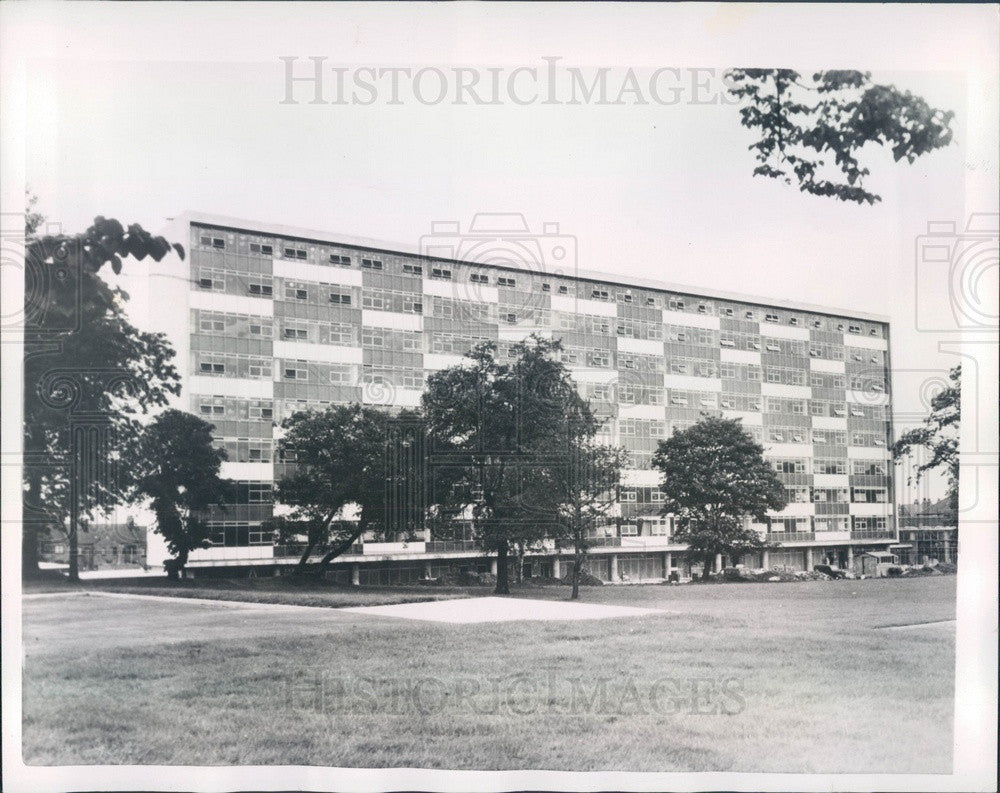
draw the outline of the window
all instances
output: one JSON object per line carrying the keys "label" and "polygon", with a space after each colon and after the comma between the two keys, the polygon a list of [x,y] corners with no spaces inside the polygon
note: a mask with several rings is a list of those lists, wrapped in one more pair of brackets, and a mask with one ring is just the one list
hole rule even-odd
{"label": "window", "polygon": [[541,288],[543,292],[551,292],[551,285],[547,283],[541,283]]}
{"label": "window", "polygon": [[273,255],[273,247],[270,245],[258,243],[250,243],[249,248],[251,253],[269,256]]}
{"label": "window", "polygon": [[307,324],[304,322],[287,321],[283,330],[283,338],[297,340],[307,340],[309,337]]}
{"label": "window", "polygon": [[746,311],[745,314],[745,319],[749,320],[753,320],[754,318],[754,312],[752,311]]}
{"label": "window", "polygon": [[217,249],[225,249],[225,242],[223,238],[207,236],[201,236],[200,241],[202,245],[210,246]]}
{"label": "window", "polygon": [[799,320],[795,317],[791,317],[789,320],[789,324],[792,325],[797,325],[799,324]]}
{"label": "window", "polygon": [[600,300],[606,301],[610,299],[609,294],[607,290],[593,289],[591,293],[591,299]]}
{"label": "window", "polygon": [[221,416],[225,414],[224,398],[218,397],[208,400],[203,400],[200,404],[200,413],[203,415],[208,415]]}
{"label": "window", "polygon": [[272,284],[252,281],[248,283],[248,292],[252,295],[270,297],[273,295],[273,289]]}
{"label": "window", "polygon": [[250,378],[259,379],[269,379],[271,376],[271,364],[270,359],[266,361],[262,359],[252,358],[248,361],[247,371]]}
{"label": "window", "polygon": [[871,328],[869,332],[869,335],[874,337],[878,336],[878,332],[876,328]]}
{"label": "window", "polygon": [[331,366],[330,377],[330,383],[339,385],[350,384],[351,380],[351,369],[350,365],[340,364],[335,364]]}
{"label": "window", "polygon": [[730,307],[727,307],[722,310],[725,317],[733,317],[735,312],[734,313],[734,309]]}
{"label": "window", "polygon": [[416,276],[422,276],[423,272],[422,266],[408,263],[404,263],[402,266],[403,273],[406,274]]}
{"label": "window", "polygon": [[558,288],[559,294],[568,294],[568,287],[564,285],[560,285]]}
{"label": "window", "polygon": [[822,328],[823,326],[822,320],[816,319],[814,319],[812,323],[813,328],[818,329]]}
{"label": "window", "polygon": [[780,320],[777,314],[769,313],[765,313],[765,321],[769,323],[776,323]]}
{"label": "window", "polygon": [[517,320],[517,315],[514,313],[508,313],[504,315],[504,321],[510,324],[516,324]]}
{"label": "window", "polygon": [[199,327],[200,331],[209,333],[218,332],[223,332],[225,329],[225,320],[213,318],[219,315],[211,315],[205,316],[203,315],[199,323]]}
{"label": "window", "polygon": [[293,299],[303,301],[308,299],[308,289],[303,284],[292,282],[286,282],[284,288],[284,294],[286,299],[291,300]]}
{"label": "window", "polygon": [[452,272],[450,269],[442,268],[432,268],[431,273],[431,279],[447,280],[451,280],[452,276]]}
{"label": "window", "polygon": [[383,261],[375,259],[362,258],[361,263],[361,268],[379,271],[383,270]]}
{"label": "window", "polygon": [[269,403],[265,403],[257,401],[254,401],[250,403],[248,416],[252,419],[271,419],[273,416],[273,410]]}
{"label": "window", "polygon": [[511,277],[497,276],[497,282],[498,286],[512,288],[516,286],[516,280]]}
{"label": "window", "polygon": [[283,251],[284,258],[293,259],[298,259],[303,260],[307,258],[308,254],[307,249],[292,247],[285,247]]}
{"label": "window", "polygon": [[351,266],[352,260],[349,256],[338,254],[330,254],[329,259],[330,263],[338,266],[347,267]]}
{"label": "window", "polygon": [[489,276],[485,274],[477,273],[470,273],[470,281],[474,283],[489,284]]}
{"label": "window", "polygon": [[304,381],[308,380],[308,369],[305,361],[288,361],[284,363],[283,374],[285,380],[300,380]]}
{"label": "window", "polygon": [[349,345],[354,344],[354,329],[349,325],[339,322],[331,322],[329,326],[329,343],[334,344]]}
{"label": "window", "polygon": [[208,361],[202,361],[200,364],[200,372],[208,374],[224,374],[226,370],[225,363],[216,363]]}
{"label": "window", "polygon": [[333,304],[347,305],[351,305],[351,294],[338,291],[336,292],[330,292],[329,297],[329,302]]}
{"label": "window", "polygon": [[638,536],[638,528],[636,524],[632,523],[621,523],[621,536]]}
{"label": "window", "polygon": [[707,306],[704,304],[699,304],[697,310],[698,314],[706,314],[707,312]]}

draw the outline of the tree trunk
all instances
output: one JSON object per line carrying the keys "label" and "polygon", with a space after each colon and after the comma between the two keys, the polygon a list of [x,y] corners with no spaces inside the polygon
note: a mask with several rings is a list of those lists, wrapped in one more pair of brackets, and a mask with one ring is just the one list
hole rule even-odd
{"label": "tree trunk", "polygon": [[333,513],[323,520],[322,529],[316,533],[310,530],[307,534],[307,543],[303,553],[293,572],[293,576],[303,576],[307,571],[308,560],[315,548],[321,538],[329,536],[329,529],[337,513]]}
{"label": "tree trunk", "polygon": [[322,578],[329,566],[332,560],[346,552],[365,532],[368,524],[360,524],[354,532],[328,552],[320,561],[314,573],[316,578]]}
{"label": "tree trunk", "polygon": [[305,573],[308,560],[314,549],[316,544],[315,540],[309,539],[307,543],[306,547],[296,566],[293,571],[293,575],[300,576]]}
{"label": "tree trunk", "polygon": [[78,537],[78,522],[75,518],[71,518],[70,522],[68,539],[69,557],[69,568],[68,577],[70,581],[79,582],[79,560]]}
{"label": "tree trunk", "polygon": [[579,598],[579,582],[582,565],[582,557],[578,550],[574,558],[572,576],[572,584],[571,599],[575,600]]}
{"label": "tree trunk", "polygon": [[497,552],[497,580],[494,594],[499,595],[509,595],[508,555],[508,544],[506,540],[502,540],[498,545]]}
{"label": "tree trunk", "polygon": [[525,547],[523,542],[519,542],[516,546],[516,583],[520,584],[523,583],[523,569],[525,553]]}

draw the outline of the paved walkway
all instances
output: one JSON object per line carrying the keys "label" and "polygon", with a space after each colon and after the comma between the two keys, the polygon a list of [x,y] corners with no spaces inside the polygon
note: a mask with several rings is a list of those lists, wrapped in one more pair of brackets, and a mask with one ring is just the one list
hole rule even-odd
{"label": "paved walkway", "polygon": [[28,600],[76,596],[148,601],[170,604],[181,604],[250,610],[292,613],[293,612],[314,612],[319,611],[334,612],[346,610],[328,606],[266,603],[260,602],[188,597],[167,595],[149,595],[130,593],[120,593],[97,590],[77,591],[70,590],[58,592],[25,594],[21,599]]}
{"label": "paved walkway", "polygon": [[576,602],[497,597],[480,597],[457,600],[411,603],[384,606],[350,607],[341,610],[355,614],[449,623],[474,623],[520,621],[567,621],[633,617],[672,613],[663,610]]}

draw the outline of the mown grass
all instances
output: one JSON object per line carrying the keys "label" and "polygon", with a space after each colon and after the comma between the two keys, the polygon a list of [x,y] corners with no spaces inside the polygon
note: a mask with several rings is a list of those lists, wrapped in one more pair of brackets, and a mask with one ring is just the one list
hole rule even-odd
{"label": "mown grass", "polygon": [[[613,587],[587,588],[584,600],[662,608],[663,615],[602,621],[455,625],[365,617],[328,609],[291,613],[224,609],[194,603],[114,600],[100,597],[49,598],[25,601],[24,757],[34,764],[282,764],[501,769],[859,772],[950,772],[955,636],[949,629],[877,630],[879,626],[953,619],[955,577],[932,578],[756,585]],[[565,587],[523,589],[516,596],[566,598]],[[607,696],[587,702],[603,683]]]}

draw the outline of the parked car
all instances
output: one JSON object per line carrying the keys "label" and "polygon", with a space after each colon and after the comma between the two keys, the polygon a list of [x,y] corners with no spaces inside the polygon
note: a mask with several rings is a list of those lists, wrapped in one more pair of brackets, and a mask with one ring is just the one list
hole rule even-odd
{"label": "parked car", "polygon": [[833,579],[841,579],[846,578],[847,572],[839,568],[824,564],[814,565],[814,571],[822,573]]}

